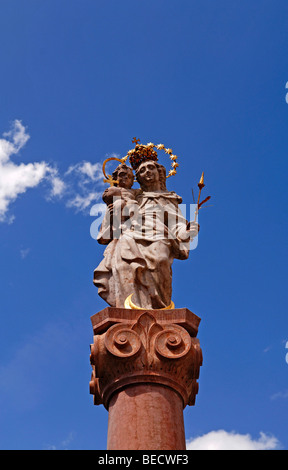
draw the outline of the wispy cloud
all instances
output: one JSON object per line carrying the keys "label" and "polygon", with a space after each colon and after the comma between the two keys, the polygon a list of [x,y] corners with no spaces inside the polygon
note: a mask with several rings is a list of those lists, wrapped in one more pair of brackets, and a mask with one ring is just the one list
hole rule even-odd
{"label": "wispy cloud", "polygon": [[199,437],[193,438],[187,441],[187,450],[276,450],[281,445],[275,436],[264,434],[266,433],[261,432],[259,438],[257,439],[252,438],[250,434],[241,434],[234,432],[228,432],[224,430],[219,430],[215,431],[212,431]]}
{"label": "wispy cloud", "polygon": [[99,192],[95,192],[91,191],[93,192],[88,192],[84,195],[76,194],[76,196],[71,199],[68,200],[66,205],[71,208],[75,208],[77,212],[82,211],[80,212],[84,212],[87,208],[91,206],[92,203],[100,199],[101,195],[101,193]]}
{"label": "wispy cloud", "polygon": [[102,193],[103,192],[95,190],[95,185],[100,189],[103,185],[102,181],[103,179],[102,167],[101,163],[97,162],[93,164],[87,161],[83,161],[69,167],[65,174],[65,179],[67,183],[66,206],[70,208],[74,208],[77,212],[88,212],[87,209],[94,203],[100,200]]}
{"label": "wispy cloud", "polygon": [[[16,163],[11,159],[19,154],[30,138],[27,130],[20,120],[15,120],[12,125],[10,130],[4,134],[0,140],[0,222],[12,223],[15,217],[10,211],[11,205],[20,195],[25,193],[29,189],[38,187],[42,183],[48,184],[49,190],[45,197],[49,201],[57,199],[64,203],[67,207],[72,208],[77,212],[81,211],[89,214],[88,208],[94,203],[100,200],[103,188],[103,182],[102,165],[100,162],[92,163],[88,161],[83,161],[69,167],[63,176],[60,175],[56,165],[51,165],[44,161],[31,163]],[[99,191],[96,190],[95,185],[99,187]]]}
{"label": "wispy cloud", "polygon": [[59,444],[49,444],[44,446],[44,450],[68,450],[68,448],[71,443],[74,439],[75,438],[75,434],[74,432],[70,432],[67,436],[67,437],[62,440]]}
{"label": "wispy cloud", "polygon": [[31,250],[29,249],[31,248],[27,248],[25,249],[21,249],[20,251],[20,255],[22,259],[25,259],[27,257]]}
{"label": "wispy cloud", "polygon": [[12,125],[10,131],[3,134],[3,138],[0,139],[0,221],[12,222],[14,216],[9,215],[9,209],[12,202],[16,200],[19,195],[24,193],[29,189],[37,187],[42,181],[47,180],[51,185],[51,195],[57,196],[63,191],[64,187],[60,182],[61,181],[58,175],[57,169],[52,167],[44,161],[31,163],[13,163],[12,157],[19,154],[20,150],[24,147],[30,137],[25,128],[20,120],[15,120]]}
{"label": "wispy cloud", "polygon": [[97,162],[93,164],[92,163],[87,161],[83,161],[83,162],[78,163],[69,167],[66,173],[66,175],[70,175],[74,173],[77,173],[83,177],[85,178],[81,180],[83,185],[90,182],[91,180],[95,182],[96,181],[100,181],[102,178],[102,166],[101,164]]}
{"label": "wispy cloud", "polygon": [[66,188],[66,184],[58,175],[58,170],[54,168],[50,168],[48,172],[47,178],[51,185],[50,195],[49,193],[48,198],[48,199],[57,197],[60,198],[64,195]]}
{"label": "wispy cloud", "polygon": [[281,391],[274,394],[269,398],[274,401],[274,400],[281,399],[287,399],[288,397],[288,390],[284,390],[286,391]]}

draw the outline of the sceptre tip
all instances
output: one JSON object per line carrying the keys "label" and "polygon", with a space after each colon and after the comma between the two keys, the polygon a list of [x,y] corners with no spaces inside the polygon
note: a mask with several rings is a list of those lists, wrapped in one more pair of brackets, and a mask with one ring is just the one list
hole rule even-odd
{"label": "sceptre tip", "polygon": [[204,180],[204,173],[203,171],[200,179],[200,180],[198,184],[198,186],[200,190],[203,189],[204,185],[205,187]]}

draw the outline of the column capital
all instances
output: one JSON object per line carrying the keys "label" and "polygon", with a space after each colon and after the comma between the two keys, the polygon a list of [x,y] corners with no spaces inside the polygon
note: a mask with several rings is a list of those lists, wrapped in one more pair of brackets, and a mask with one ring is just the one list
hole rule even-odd
{"label": "column capital", "polygon": [[91,355],[92,375],[90,385],[90,392],[94,397],[94,401],[96,405],[102,404],[108,409],[110,398],[114,393],[131,385],[142,384],[156,384],[171,388],[181,396],[184,409],[186,405],[194,405],[198,389],[197,381],[202,363],[202,353],[197,335],[200,318],[185,308],[169,310],[133,310],[108,307],[91,318],[94,335],[94,342],[91,346]]}

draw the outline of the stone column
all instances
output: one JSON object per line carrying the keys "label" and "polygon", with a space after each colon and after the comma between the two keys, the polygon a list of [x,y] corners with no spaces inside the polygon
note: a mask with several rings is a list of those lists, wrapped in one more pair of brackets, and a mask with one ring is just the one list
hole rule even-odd
{"label": "stone column", "polygon": [[107,450],[185,450],[185,437],[183,417],[183,409],[188,405],[194,405],[198,387],[197,381],[202,363],[202,354],[197,335],[200,319],[186,308],[169,310],[132,310],[108,307],[91,318],[94,335],[94,343],[91,347],[92,378],[90,384],[90,393],[94,395],[94,405],[103,404],[109,412]]}

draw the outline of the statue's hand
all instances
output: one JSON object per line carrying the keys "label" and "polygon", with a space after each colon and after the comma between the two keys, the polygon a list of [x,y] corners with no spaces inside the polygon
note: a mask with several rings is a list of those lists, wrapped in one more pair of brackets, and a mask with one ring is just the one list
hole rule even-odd
{"label": "statue's hand", "polygon": [[187,227],[187,231],[189,232],[190,236],[190,238],[194,238],[197,237],[198,233],[200,229],[200,225],[196,222],[192,221],[194,222],[189,222],[188,226]]}
{"label": "statue's hand", "polygon": [[194,222],[190,222],[186,225],[181,227],[178,233],[178,238],[179,240],[184,242],[188,242],[195,238],[197,236],[200,229],[200,225],[198,223]]}

